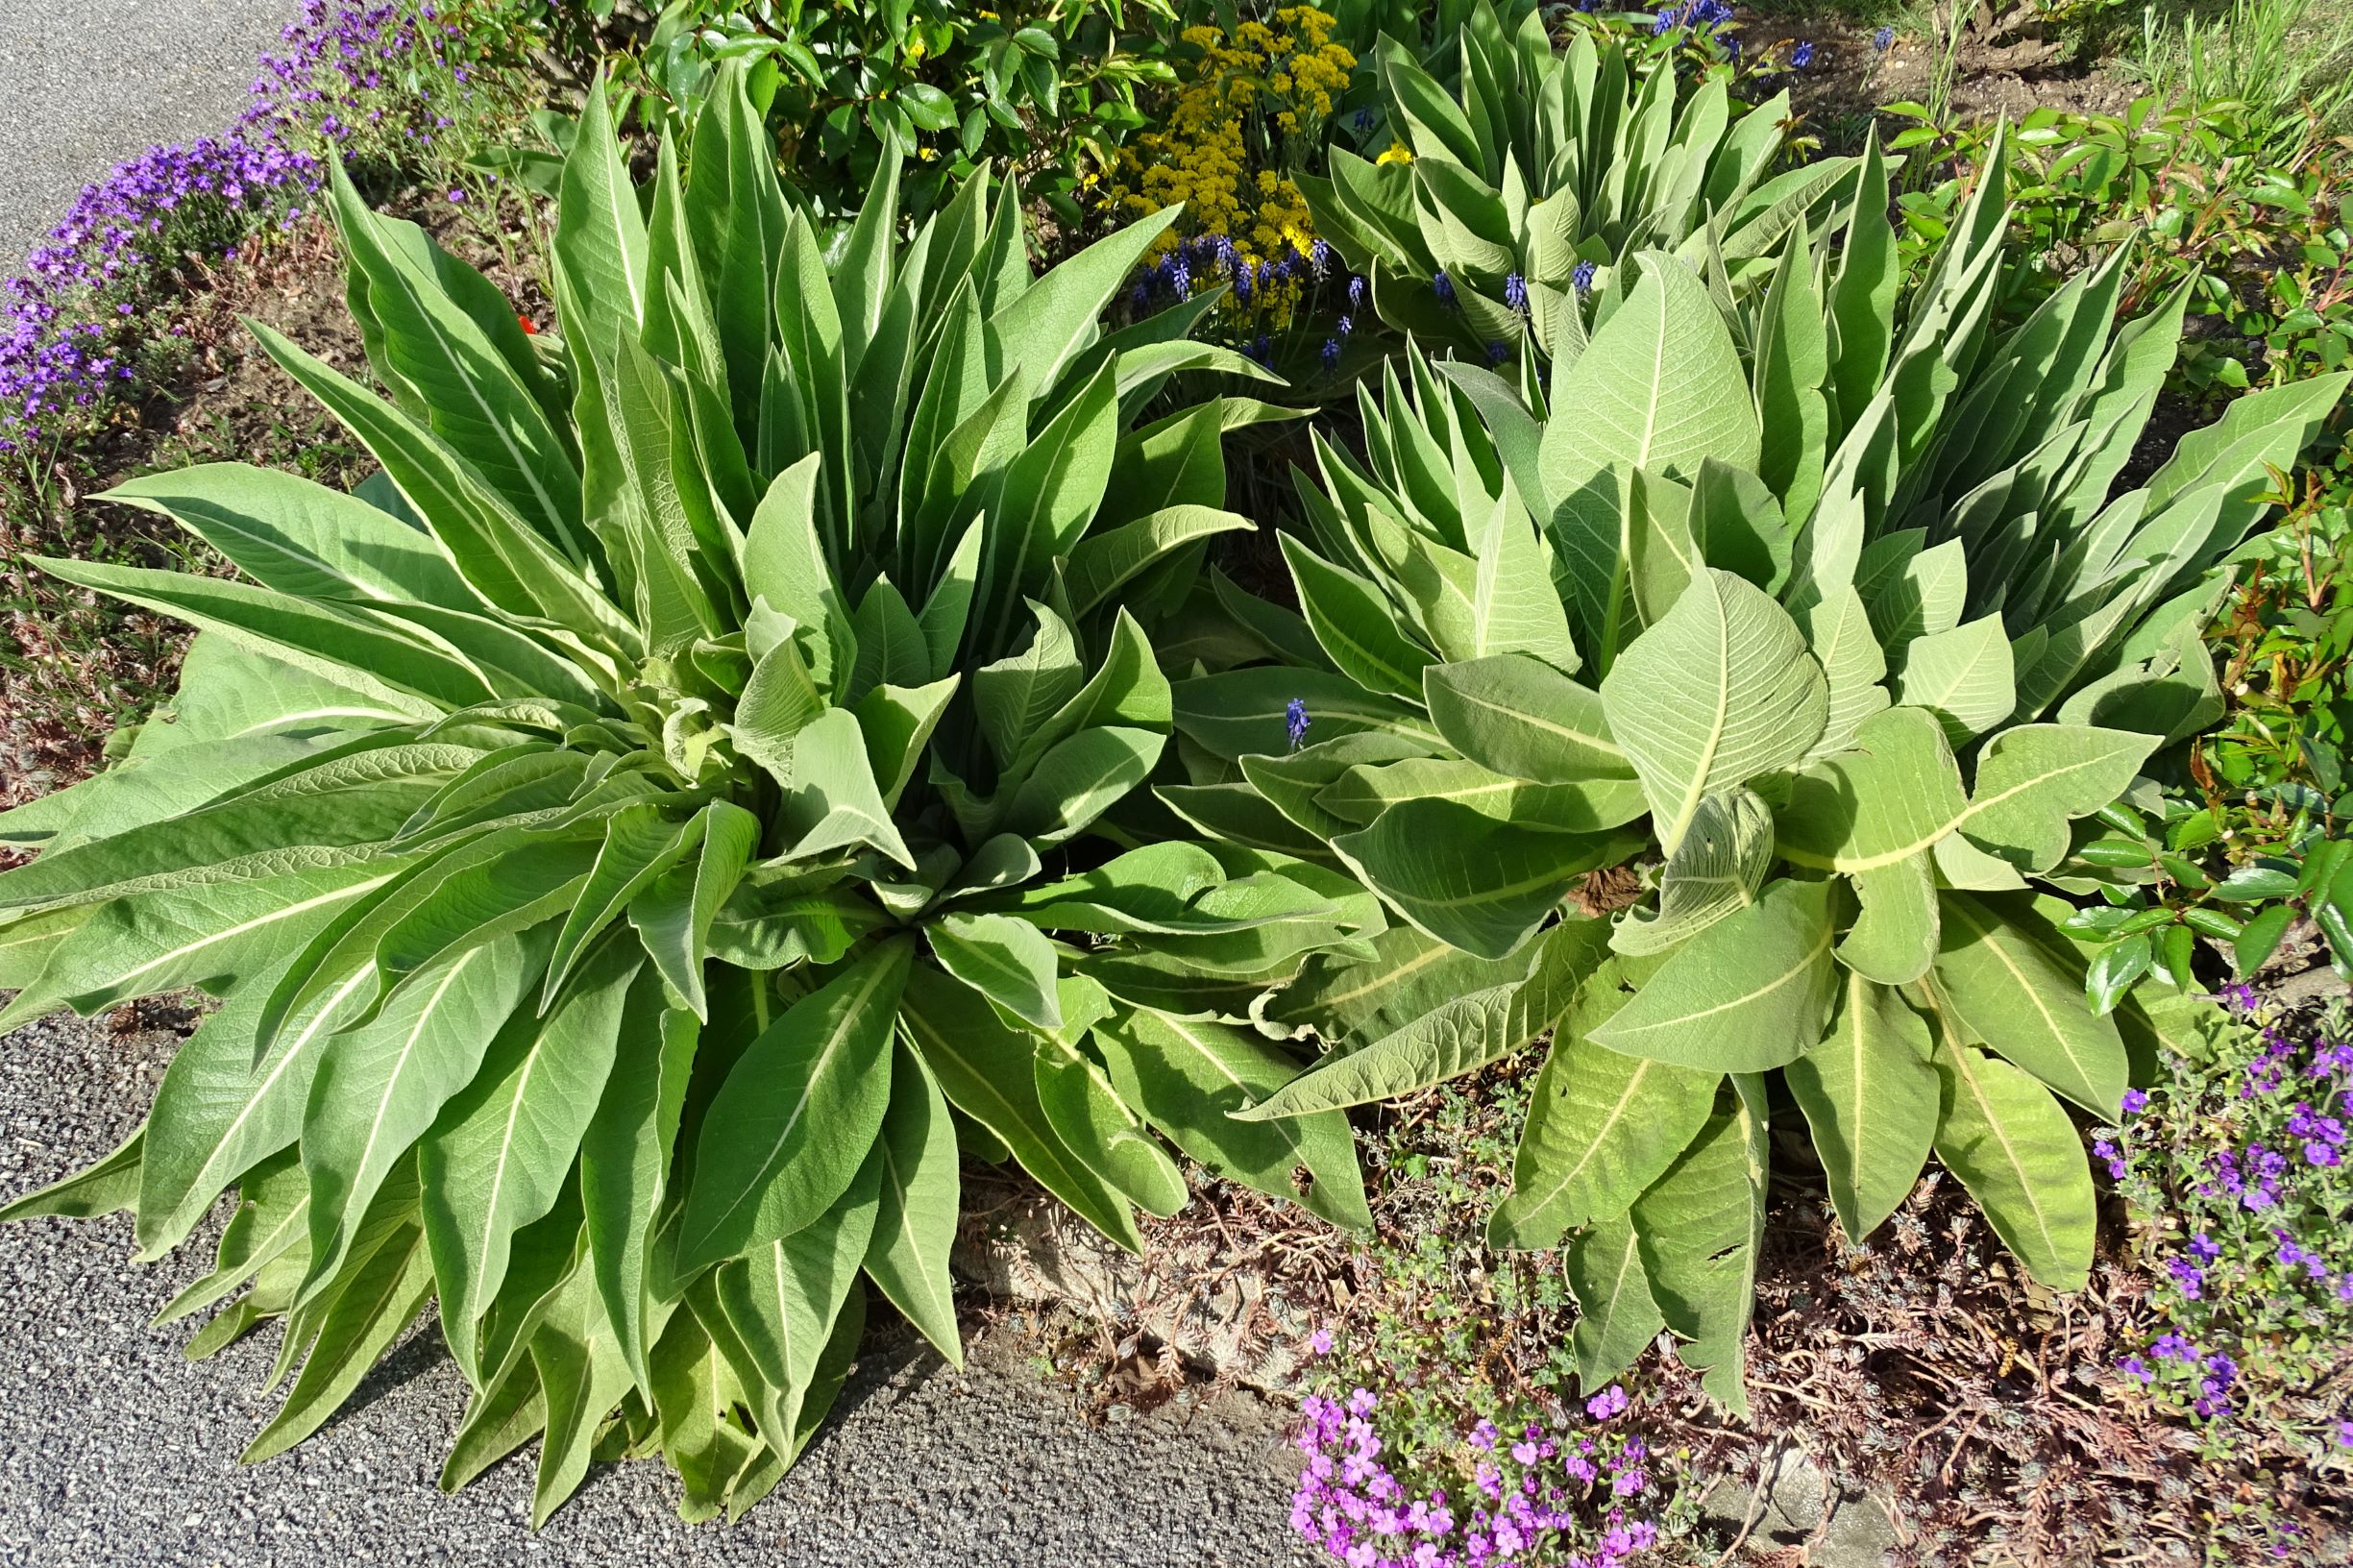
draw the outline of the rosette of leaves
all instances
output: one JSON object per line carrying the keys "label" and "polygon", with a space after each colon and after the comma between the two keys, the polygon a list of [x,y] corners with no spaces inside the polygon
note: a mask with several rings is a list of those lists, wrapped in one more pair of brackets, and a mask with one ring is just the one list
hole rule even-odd
{"label": "rosette of leaves", "polygon": [[[1574,1344],[1582,1378],[1605,1383],[1665,1326],[1717,1395],[1736,1407],[1775,1123],[1808,1133],[1846,1232],[1866,1238],[1911,1191],[1931,1151],[1961,1180],[2027,1271],[2055,1289],[2084,1284],[2095,1239],[2095,1190],[2071,1108],[2113,1120],[2146,1017],[2096,1015],[2047,885],[2160,744],[2210,721],[2214,677],[2197,639],[2234,543],[2266,512],[2267,468],[2287,467],[2344,389],[2342,375],[2247,397],[2143,478],[2121,481],[2176,347],[2183,301],[2114,329],[2121,260],[2071,282],[2014,330],[1996,331],[2003,211],[1998,174],[1978,189],[1919,289],[1900,291],[1882,165],[1871,158],[1835,259],[1798,240],[1756,301],[1732,307],[1676,257],[1650,252],[1583,316],[1564,310],[1548,383],[1420,357],[1365,408],[1362,462],[1322,440],[1298,488],[1309,527],[1283,541],[1302,614],[1261,603],[1250,614],[1288,659],[1180,681],[1175,715],[1194,779],[1162,795],[1210,832],[1352,870],[1397,916],[1371,960],[1319,957],[1265,1011],[1321,1037],[1330,1054],[1245,1115],[1271,1121],[1413,1091],[1553,1035],[1493,1240],[1561,1254],[1582,1314]],[[1618,868],[1624,894],[1602,919],[1587,873]],[[1308,746],[1288,747],[1278,698],[1304,705]]]}
{"label": "rosette of leaves", "polygon": [[133,1211],[142,1257],[170,1252],[235,1188],[217,1262],[165,1315],[226,1302],[194,1349],[283,1316],[286,1402],[247,1454],[271,1456],[315,1430],[429,1303],[475,1395],[443,1480],[454,1486],[541,1433],[535,1517],[562,1502],[595,1455],[661,1453],[684,1479],[687,1513],[740,1512],[773,1483],[820,1421],[857,1344],[869,1281],[952,1360],[960,1355],[947,1269],[963,1150],[1017,1163],[1088,1223],[1133,1248],[1136,1207],[1166,1214],[1188,1200],[1171,1148],[1344,1224],[1367,1219],[1343,1116],[1252,1128],[1226,1115],[1291,1073],[1283,1049],[1201,1009],[1178,1018],[1150,1004],[1189,989],[1249,998],[1384,919],[1374,898],[1328,867],[1190,835],[1137,793],[1167,744],[1172,699],[1142,622],[1192,581],[1202,538],[1229,527],[1218,436],[1256,405],[1221,400],[1134,422],[1171,373],[1242,367],[1228,352],[1184,341],[1194,308],[1100,335],[1099,309],[1164,219],[1128,230],[1038,277],[1025,258],[1017,192],[977,178],[903,244],[889,170],[833,261],[786,202],[740,85],[705,111],[690,185],[665,148],[650,191],[634,189],[596,92],[564,176],[551,264],[563,339],[528,341],[488,282],[335,183],[354,307],[386,400],[262,328],[271,355],[367,445],[384,471],[351,496],[266,470],[211,465],[129,483],[113,499],[168,513],[240,570],[235,579],[53,560],[49,572],[201,627],[171,711],[136,731],[119,767],[0,821],[37,859],[0,877],[0,985],[22,988],[8,1021],[198,986],[221,999],[169,1066],[144,1128],[97,1167],[13,1206],[14,1214]]}
{"label": "rosette of leaves", "polygon": [[1483,2],[1459,34],[1459,84],[1444,86],[1401,45],[1385,37],[1373,54],[1386,113],[1374,137],[1403,146],[1411,157],[1368,159],[1335,145],[1328,178],[1299,178],[1317,229],[1369,281],[1377,314],[1394,328],[1484,353],[1490,344],[1549,346],[1557,314],[1623,257],[1649,248],[1720,257],[1732,287],[1763,279],[1782,239],[1853,184],[1855,159],[1829,159],[1774,175],[1791,115],[1787,93],[1737,114],[1725,77],[1711,73],[1686,93],[1671,61],[1638,74],[1623,43],[1581,31],[1565,52],[1556,54],[1540,14],[1528,12],[1510,32]]}

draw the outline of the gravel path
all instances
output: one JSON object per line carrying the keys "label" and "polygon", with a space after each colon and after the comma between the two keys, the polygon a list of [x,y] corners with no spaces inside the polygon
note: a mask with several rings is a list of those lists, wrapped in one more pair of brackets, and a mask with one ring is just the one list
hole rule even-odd
{"label": "gravel path", "polygon": [[296,0],[0,0],[0,264],[5,273],[62,217],[80,189],[152,144],[186,140],[226,130],[247,101],[258,54],[277,43],[281,29],[297,10]]}
{"label": "gravel path", "polygon": [[[0,1564],[65,1568],[313,1568],[325,1564],[738,1564],[788,1568],[1305,1568],[1287,1534],[1280,1417],[1244,1396],[1092,1429],[1063,1394],[1025,1370],[1021,1346],[1005,1333],[976,1346],[962,1375],[887,1332],[872,1336],[832,1426],[772,1495],[736,1526],[678,1524],[674,1482],[656,1461],[603,1467],[537,1537],[528,1532],[528,1451],[450,1498],[433,1482],[463,1404],[463,1383],[431,1333],[415,1335],[374,1374],[346,1411],[311,1441],[257,1468],[239,1467],[233,1457],[273,1408],[257,1394],[277,1340],[267,1329],[208,1362],[190,1365],[178,1354],[195,1324],[150,1331],[144,1320],[209,1259],[209,1231],[157,1268],[132,1266],[128,1221],[37,1221],[0,1227],[0,1360],[11,1392],[0,1400]],[[176,1041],[168,1032],[116,1039],[106,1025],[53,1019],[0,1042],[0,1195],[12,1196],[106,1153],[136,1123]]]}

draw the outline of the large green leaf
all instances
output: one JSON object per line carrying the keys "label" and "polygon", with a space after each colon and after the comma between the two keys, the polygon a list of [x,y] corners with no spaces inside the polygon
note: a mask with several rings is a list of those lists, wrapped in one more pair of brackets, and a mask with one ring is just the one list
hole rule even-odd
{"label": "large green leaf", "polygon": [[1278,1120],[1242,1121],[1233,1115],[1270,1096],[1293,1073],[1293,1066],[1276,1049],[1251,1032],[1214,1021],[1176,1018],[1143,1009],[1130,1009],[1100,1024],[1096,1031],[1113,1082],[1125,1101],[1212,1173],[1296,1202],[1336,1224],[1367,1229],[1370,1219],[1348,1124],[1341,1111],[1328,1110]]}
{"label": "large green leaf", "polygon": [[1703,798],[1686,834],[1660,869],[1658,905],[1654,916],[1629,915],[1613,931],[1609,943],[1615,951],[1634,958],[1665,953],[1723,919],[1752,904],[1775,857],[1774,826],[1770,807],[1752,791],[1739,789]]}
{"label": "large green leaf", "polygon": [[1004,915],[950,912],[927,927],[934,955],[948,971],[1019,1019],[1049,1033],[1064,1027],[1056,988],[1057,958],[1050,941],[1031,922]]}
{"label": "large green leaf", "polygon": [[1963,893],[1941,894],[1944,935],[1934,972],[1938,998],[1964,1040],[1990,1047],[2089,1111],[2114,1119],[2128,1078],[2128,1059],[2115,1017],[2095,1013],[2085,998],[2080,971],[2033,938],[2030,914],[2018,916],[2009,902],[1983,901]]}
{"label": "large green leaf", "polygon": [[1570,1231],[1621,1216],[1688,1146],[1711,1115],[1722,1074],[1622,1055],[1591,1042],[1590,1032],[1623,1008],[1629,997],[1616,988],[1614,965],[1605,968],[1558,1028],[1531,1095],[1529,1117],[1513,1161],[1513,1191],[1492,1212],[1488,1238],[1498,1248],[1533,1249],[1555,1246]]}
{"label": "large green leaf", "polygon": [[1736,1414],[1746,1413],[1745,1350],[1755,1289],[1766,1196],[1768,1138],[1761,1083],[1741,1086],[1729,1109],[1714,1116],[1674,1164],[1634,1205],[1630,1214],[1651,1293],[1666,1324],[1682,1340],[1678,1357],[1702,1374],[1703,1388]]}
{"label": "large green leaf", "polygon": [[1587,1229],[1562,1251],[1562,1271],[1580,1312],[1570,1339],[1581,1388],[1590,1396],[1627,1371],[1666,1326],[1645,1276],[1638,1238],[1631,1218],[1620,1213]]}
{"label": "large green leaf", "polygon": [[1898,702],[1934,711],[1957,747],[2009,717],[2018,699],[2012,639],[1999,615],[1990,615],[1943,632],[1921,637],[1910,646],[1896,684]]}
{"label": "large green leaf", "polygon": [[1520,948],[1582,874],[1621,857],[1632,842],[1608,835],[1552,832],[1497,821],[1457,801],[1430,798],[1405,801],[1383,812],[1368,828],[1333,839],[1332,846],[1401,915],[1431,936],[1482,957],[1501,959]]}
{"label": "large green leaf", "polygon": [[700,833],[687,835],[694,843],[692,864],[682,859],[647,882],[626,905],[628,918],[660,973],[699,1019],[708,1017],[702,975],[709,933],[722,906],[741,880],[758,845],[760,822],[749,811],[723,800],[713,802],[699,814]]}
{"label": "large green leaf", "polygon": [[654,1228],[668,1197],[673,1156],[699,1039],[694,1014],[671,1001],[658,972],[650,966],[640,970],[626,996],[619,1045],[602,1096],[582,1137],[580,1165],[588,1266],[579,1272],[598,1324],[607,1329],[598,1343],[618,1357],[625,1376],[644,1387],[651,1384],[648,1359],[659,1326],[654,1314],[650,1268]]}
{"label": "large green leaf", "polygon": [[683,1270],[745,1254],[803,1228],[840,1197],[872,1148],[890,1099],[890,1042],[913,950],[906,942],[887,943],[786,1011],[739,1058],[705,1116],[698,1146],[695,1178],[680,1225],[679,1266]]}
{"label": "large green leaf", "polygon": [[[369,353],[380,374],[410,394],[433,431],[488,481],[542,534],[577,555],[580,520],[579,474],[540,404],[485,331],[391,233],[391,222],[370,211],[358,198],[339,161],[330,169],[330,202],[353,266],[355,294],[362,290],[378,329]],[[416,236],[429,261],[432,242]]]}
{"label": "large green leaf", "polygon": [[1696,573],[1666,617],[1630,644],[1603,682],[1602,696],[1611,733],[1627,753],[1651,801],[1659,842],[1672,853],[1705,797],[1797,763],[1822,734],[1827,711],[1826,682],[1794,621],[1756,587],[1730,574],[1711,569]]}
{"label": "large green leaf", "polygon": [[1939,1123],[1939,1093],[1928,1026],[1894,990],[1849,972],[1828,1035],[1818,1047],[1785,1066],[1785,1080],[1807,1119],[1840,1219],[1851,1239],[1860,1244],[1908,1196],[1924,1164]]}
{"label": "large green leaf", "polygon": [[1409,925],[1389,926],[1372,940],[1370,957],[1341,952],[1310,956],[1291,984],[1278,992],[1266,1010],[1269,1017],[1288,1024],[1311,1026],[1330,1046],[1352,1047],[1388,1036],[1449,1001],[1474,992],[1514,984],[1528,973],[1525,959],[1489,960],[1468,954]]}
{"label": "large green leaf", "polygon": [[846,1304],[856,1297],[859,1268],[871,1248],[880,1213],[882,1165],[879,1150],[863,1164],[840,1197],[799,1231],[762,1245],[748,1257],[731,1261],[716,1270],[717,1294],[725,1315],[763,1383],[764,1406],[757,1412],[764,1433],[789,1449],[804,1402],[810,1397],[828,1340]]}
{"label": "large green leaf", "polygon": [[480,609],[483,604],[434,539],[360,499],[279,471],[221,462],[135,478],[96,498],[163,513],[205,540],[263,586],[300,598],[383,602],[417,600],[453,609]]}
{"label": "large green leaf", "polygon": [[544,928],[470,948],[418,975],[369,1024],[329,1039],[312,1078],[302,1127],[302,1161],[310,1185],[309,1223],[312,1258],[305,1297],[330,1283],[348,1256],[358,1221],[388,1173],[432,1124],[445,1103],[474,1078],[487,1049],[543,969],[552,932]]}
{"label": "large green leaf", "polygon": [[1429,667],[1422,674],[1430,714],[1445,739],[1470,760],[1504,775],[1549,784],[1628,775],[1632,769],[1625,751],[1612,737],[1601,697],[1542,661],[1525,653],[1507,653],[1475,660]]}
{"label": "large green leaf", "polygon": [[1417,702],[1421,698],[1423,673],[1432,656],[1406,635],[1390,603],[1372,581],[1322,558],[1296,537],[1286,532],[1278,538],[1293,581],[1302,612],[1323,649],[1341,672],[1367,689]]}
{"label": "large green leaf", "polygon": [[1243,1120],[1261,1120],[1401,1096],[1467,1072],[1528,1045],[1566,1013],[1580,987],[1605,953],[1608,927],[1605,921],[1577,919],[1557,925],[1532,948],[1532,966],[1523,979],[1452,997],[1388,1034],[1327,1059],[1287,1084],[1271,1098],[1236,1115]]}
{"label": "large green leaf", "polygon": [[1141,1241],[1127,1203],[1071,1151],[1047,1117],[1038,1098],[1035,1081],[1036,1038],[1008,1025],[979,993],[929,966],[916,965],[908,977],[903,1017],[908,1037],[932,1069],[950,1103],[1002,1139],[1018,1162],[1050,1191],[1108,1237],[1132,1251],[1140,1251]]}
{"label": "large green leaf", "polygon": [[1836,988],[1829,884],[1784,879],[1772,885],[1753,905],[1713,924],[1676,950],[1626,1005],[1593,1031],[1592,1040],[1615,1052],[1713,1072],[1761,1072],[1790,1062],[1819,1042]]}
{"label": "large green leaf", "polygon": [[1761,441],[1759,421],[1730,331],[1703,283],[1684,266],[1664,259],[1643,264],[1639,282],[1593,337],[1586,351],[1552,387],[1551,404],[1561,413],[1546,425],[1540,457],[1549,495],[1561,498],[1575,493],[1590,477],[1613,466],[1690,478],[1706,456],[1745,470],[1755,468]]}
{"label": "large green leaf", "polygon": [[448,1103],[418,1149],[425,1233],[432,1262],[444,1335],[458,1365],[478,1387],[482,1383],[477,1322],[504,1281],[513,1234],[552,1208],[604,1089],[615,1057],[626,995],[644,960],[641,948],[619,938],[602,944],[544,1021],[527,1010],[518,1013],[492,1042],[476,1078]]}
{"label": "large green leaf", "polygon": [[412,1220],[376,1224],[354,1249],[349,1264],[336,1276],[301,1372],[280,1410],[240,1456],[246,1463],[256,1463],[286,1450],[323,1426],[424,1307],[431,1292],[431,1269],[420,1231]]}
{"label": "large green leaf", "polygon": [[355,863],[247,881],[208,882],[132,894],[98,906],[86,919],[61,933],[42,965],[0,1016],[0,1030],[9,1030],[63,1003],[87,1016],[121,1000],[200,986],[225,992],[258,971],[272,970],[337,910],[389,883],[392,872]]}
{"label": "large green leaf", "polygon": [[2079,1289],[2087,1284],[2096,1231],[2096,1200],[2085,1152],[2072,1121],[2049,1091],[2011,1065],[1949,1040],[1937,1045],[1933,1065],[1941,1084],[1941,1107],[1934,1144],[1938,1157],[1961,1179],[1999,1236],[2038,1281],[2055,1290]]}
{"label": "large green leaf", "polygon": [[961,1365],[963,1353],[947,1262],[957,1225],[960,1186],[958,1147],[949,1109],[930,1067],[917,1052],[902,1042],[897,1047],[892,1073],[892,1096],[876,1150],[880,1172],[879,1207],[864,1267],[887,1296],[951,1363]]}
{"label": "large green leaf", "polygon": [[2066,856],[2070,844],[2069,821],[2088,816],[2123,796],[2137,772],[2164,738],[2133,731],[2064,724],[2026,724],[2000,731],[1984,748],[1978,759],[1972,800],[1959,824],[1965,835],[1979,847],[2032,872],[2047,871]]}

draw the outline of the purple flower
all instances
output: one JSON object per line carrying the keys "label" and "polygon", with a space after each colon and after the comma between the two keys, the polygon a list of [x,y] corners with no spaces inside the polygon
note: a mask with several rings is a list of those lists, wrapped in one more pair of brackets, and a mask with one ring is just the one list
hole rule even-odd
{"label": "purple flower", "polygon": [[2122,1111],[2127,1115],[2137,1115],[2145,1110],[2149,1102],[2149,1097],[2145,1091],[2138,1089],[2128,1089],[2122,1095],[2120,1103]]}
{"label": "purple flower", "polygon": [[1572,273],[1572,285],[1581,297],[1591,292],[1596,275],[1596,264],[1589,260],[1578,262]]}
{"label": "purple flower", "polygon": [[1348,283],[1347,292],[1350,308],[1352,312],[1361,308],[1366,282],[1362,275],[1352,275]]}
{"label": "purple flower", "polygon": [[1874,35],[1873,47],[1875,51],[1883,53],[1890,49],[1894,40],[1895,33],[1892,26],[1880,26]]}
{"label": "purple flower", "polygon": [[1791,58],[1791,64],[1794,69],[1802,71],[1809,68],[1813,62],[1815,55],[1815,45],[1810,39],[1800,42],[1793,51]]}
{"label": "purple flower", "polygon": [[[1304,698],[1292,698],[1286,705],[1286,724],[1290,747],[1295,750],[1304,745],[1307,732],[1311,723]],[[1349,1401],[1351,1412],[1360,1415],[1369,1413],[1373,1397],[1365,1390],[1359,1388]],[[1364,1402],[1363,1409],[1357,1409],[1359,1399]]]}
{"label": "purple flower", "polygon": [[1451,279],[1443,269],[1434,272],[1432,282],[1433,291],[1439,305],[1444,307],[1453,308],[1458,305],[1456,288]]}
{"label": "purple flower", "polygon": [[1327,374],[1336,373],[1341,357],[1341,348],[1337,337],[1333,337],[1326,340],[1321,350],[1321,362]]}
{"label": "purple flower", "polygon": [[1525,311],[1528,306],[1528,296],[1525,281],[1521,274],[1514,272],[1506,277],[1504,287],[1504,300],[1507,307],[1515,311]]}
{"label": "purple flower", "polygon": [[1509,356],[1509,347],[1501,340],[1489,340],[1485,347],[1485,356],[1489,367],[1501,366]]}
{"label": "purple flower", "polygon": [[1328,1355],[1333,1351],[1334,1337],[1329,1328],[1319,1328],[1311,1335],[1308,1342],[1311,1353],[1319,1357]]}

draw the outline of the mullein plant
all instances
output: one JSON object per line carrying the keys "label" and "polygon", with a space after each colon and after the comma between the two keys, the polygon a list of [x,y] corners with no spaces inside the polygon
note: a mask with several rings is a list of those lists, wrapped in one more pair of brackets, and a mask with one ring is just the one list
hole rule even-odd
{"label": "mullein plant", "polygon": [[[1178,812],[1229,841],[1351,870],[1397,915],[1371,961],[1319,956],[1262,1014],[1322,1039],[1332,1054],[1244,1115],[1270,1122],[1402,1094],[1480,1066],[1554,1031],[1492,1240],[1507,1248],[1556,1248],[1582,1311],[1573,1348],[1587,1387],[1614,1378],[1665,1327],[1727,1405],[1745,1406],[1741,1368],[1776,1125],[1809,1133],[1844,1230],[1859,1243],[1889,1217],[1935,1153],[2034,1278],[2058,1290],[2084,1285],[2095,1240],[2095,1188],[2072,1111],[2114,1120],[2149,1015],[2095,1013],[2048,880],[2158,747],[2210,723],[2218,703],[2198,630],[2269,487],[2342,394],[2341,374],[2251,395],[2119,491],[2178,343],[2184,300],[2115,328],[2123,257],[2069,283],[2023,324],[1997,331],[2005,198],[1994,162],[1920,287],[1900,289],[1884,163],[1869,152],[1834,259],[1799,236],[1760,295],[1737,305],[1677,256],[1646,252],[1584,311],[1561,310],[1547,382],[1414,355],[1363,408],[1364,460],[1322,440],[1298,487],[1308,527],[1282,540],[1303,614],[1250,612],[1287,659],[1179,681],[1174,710],[1191,782],[1160,792]],[[1636,906],[1597,919],[1589,871],[1644,867]]]}
{"label": "mullein plant", "polygon": [[442,1479],[453,1487],[539,1434],[535,1520],[570,1495],[595,1455],[661,1453],[684,1479],[687,1514],[738,1513],[772,1485],[822,1418],[858,1342],[870,1282],[952,1360],[961,1355],[948,1269],[962,1151],[1018,1164],[1091,1226],[1134,1248],[1137,1208],[1168,1214],[1188,1202],[1174,1150],[1347,1226],[1369,1222],[1342,1114],[1254,1125],[1229,1116],[1294,1073],[1288,1048],[1180,1003],[1190,989],[1248,999],[1324,951],[1370,951],[1382,908],[1332,867],[1193,834],[1140,789],[1169,743],[1172,695],[1144,625],[1191,588],[1206,538],[1228,529],[1220,433],[1268,409],[1226,397],[1138,420],[1177,374],[1255,369],[1187,335],[1214,295],[1104,335],[1100,309],[1168,219],[1144,222],[1034,276],[1017,190],[978,175],[906,241],[890,164],[831,259],[777,174],[740,75],[731,72],[692,131],[693,180],[665,144],[650,190],[632,184],[599,85],[563,174],[551,265],[561,333],[526,337],[509,304],[421,233],[330,186],[379,396],[261,326],[262,346],[382,463],[355,494],[230,464],[135,480],[111,499],[168,514],[240,569],[234,579],[52,559],[48,572],[200,627],[178,696],[99,777],[0,819],[0,835],[39,854],[0,879],[0,986],[23,989],[0,1025],[195,986],[220,999],[169,1066],[144,1127],[98,1166],[14,1205],[11,1214],[132,1213],[142,1258],[170,1253],[235,1188],[217,1263],[164,1316],[225,1304],[190,1348],[203,1353],[281,1316],[285,1404],[247,1452],[264,1458],[314,1432],[429,1304],[475,1395]]}
{"label": "mullein plant", "polygon": [[1299,178],[1317,231],[1370,285],[1373,310],[1391,327],[1498,359],[1526,346],[1541,354],[1556,336],[1556,316],[1610,275],[1621,258],[1650,248],[1720,260],[1729,288],[1762,282],[1786,236],[1852,190],[1857,159],[1828,159],[1775,174],[1791,116],[1787,92],[1736,115],[1725,76],[1709,73],[1687,92],[1671,59],[1639,72],[1626,43],[1585,30],[1556,54],[1540,14],[1527,13],[1510,32],[1483,2],[1460,32],[1458,84],[1444,86],[1405,48],[1384,39],[1373,56],[1385,113],[1371,136],[1387,147],[1371,159],[1335,145],[1328,178]]}

